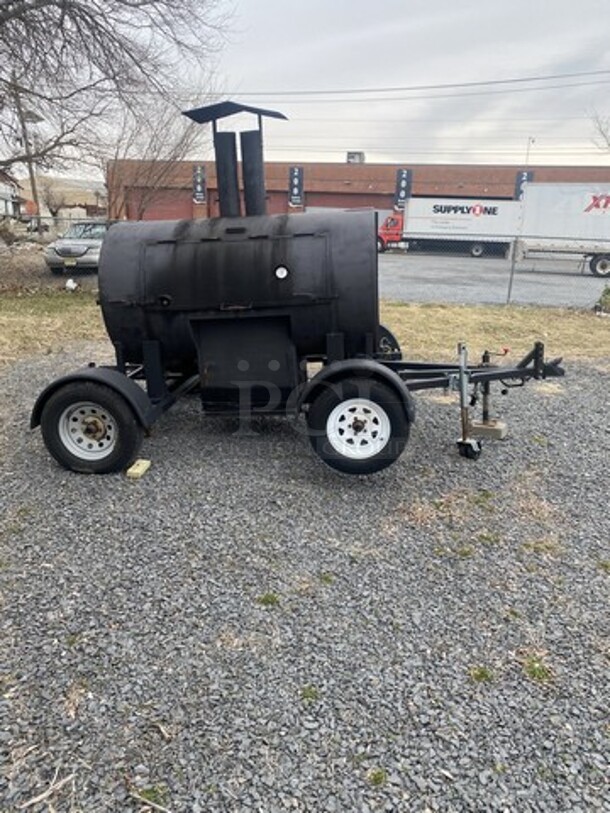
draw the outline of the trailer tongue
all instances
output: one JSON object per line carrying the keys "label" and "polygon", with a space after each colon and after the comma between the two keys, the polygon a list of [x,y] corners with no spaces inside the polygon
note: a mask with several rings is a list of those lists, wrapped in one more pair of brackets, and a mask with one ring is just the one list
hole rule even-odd
{"label": "trailer tongue", "polygon": [[[489,353],[478,366],[468,366],[464,347],[457,365],[405,362],[393,333],[379,323],[376,236],[376,217],[370,212],[268,216],[260,212],[265,200],[262,167],[261,117],[280,114],[227,103],[188,112],[196,121],[213,121],[223,217],[211,220],[115,224],[104,240],[99,269],[100,305],[117,360],[113,367],[87,367],[52,383],[37,398],[30,425],[40,426],[49,452],[66,468],[85,473],[107,473],[127,468],[137,455],[144,432],[185,393],[198,392],[205,414],[235,415],[245,420],[254,415],[304,415],[312,448],[330,466],[346,473],[365,474],[385,468],[397,459],[406,445],[415,413],[413,391],[432,388],[457,389],[461,400],[462,434],[458,443],[460,454],[475,458],[481,452],[470,410],[480,393],[483,401],[483,426],[492,427],[489,406],[490,387],[495,381],[520,385],[529,379],[563,375],[559,360],[545,363],[542,343],[514,367],[492,367]],[[217,133],[216,119],[244,110],[259,116],[259,130],[241,135],[246,214],[241,217],[238,191],[235,133]]]}

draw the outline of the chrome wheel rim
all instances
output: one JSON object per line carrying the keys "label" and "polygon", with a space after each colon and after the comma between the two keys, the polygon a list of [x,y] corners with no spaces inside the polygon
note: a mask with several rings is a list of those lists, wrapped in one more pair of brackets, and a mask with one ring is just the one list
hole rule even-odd
{"label": "chrome wheel rim", "polygon": [[348,458],[356,460],[363,460],[373,457],[383,450],[389,441],[391,433],[391,425],[388,415],[380,405],[367,399],[359,398],[354,398],[342,402],[333,409],[327,420],[326,429],[328,440],[335,451]]}
{"label": "chrome wheel rim", "polygon": [[59,437],[64,446],[70,453],[83,460],[95,461],[103,459],[110,455],[115,448],[118,438],[117,422],[111,412],[104,407],[94,402],[77,402],[65,409],[59,419]]}

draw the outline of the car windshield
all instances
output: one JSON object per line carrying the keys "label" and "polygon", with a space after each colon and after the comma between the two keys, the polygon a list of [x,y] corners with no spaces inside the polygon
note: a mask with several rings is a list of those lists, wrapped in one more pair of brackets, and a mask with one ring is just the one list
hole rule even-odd
{"label": "car windshield", "polygon": [[104,223],[75,223],[69,227],[63,236],[66,239],[103,239],[107,230],[107,225]]}

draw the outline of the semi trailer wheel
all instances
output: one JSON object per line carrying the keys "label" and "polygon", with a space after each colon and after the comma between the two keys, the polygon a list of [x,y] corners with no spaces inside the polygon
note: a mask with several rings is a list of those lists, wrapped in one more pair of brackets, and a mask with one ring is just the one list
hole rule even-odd
{"label": "semi trailer wheel", "polygon": [[603,277],[607,277],[610,276],[610,255],[596,255],[591,258],[589,265],[591,272],[595,275]]}
{"label": "semi trailer wheel", "polygon": [[64,385],[50,396],[43,409],[41,416],[41,428],[44,441],[50,453],[63,467],[77,472],[102,474],[119,471],[127,467],[135,460],[142,441],[143,431],[132,410],[124,398],[109,387],[92,382],[84,381]]}
{"label": "semi trailer wheel", "polygon": [[392,464],[401,454],[408,440],[410,425],[399,396],[392,388],[372,378],[348,378],[328,385],[312,403],[307,416],[310,441],[314,450],[323,461],[333,468],[349,474],[369,474],[383,469]]}

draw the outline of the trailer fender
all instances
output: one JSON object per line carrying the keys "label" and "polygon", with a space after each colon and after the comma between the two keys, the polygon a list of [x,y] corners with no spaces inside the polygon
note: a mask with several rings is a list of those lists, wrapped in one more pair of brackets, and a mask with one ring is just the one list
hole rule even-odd
{"label": "trailer fender", "polygon": [[396,393],[404,409],[406,416],[411,424],[415,418],[415,405],[413,397],[400,377],[394,371],[380,363],[369,359],[350,359],[330,364],[325,367],[312,378],[299,393],[297,407],[299,411],[306,405],[312,402],[319,393],[325,387],[346,378],[355,377],[371,378],[390,386]]}
{"label": "trailer fender", "polygon": [[33,429],[40,425],[42,412],[47,401],[53,394],[63,386],[70,383],[86,381],[104,385],[121,395],[133,410],[135,416],[144,429],[149,429],[154,421],[156,415],[151,402],[147,394],[136,382],[114,369],[105,367],[86,367],[59,378],[46,387],[38,397],[33,408],[29,425]]}

